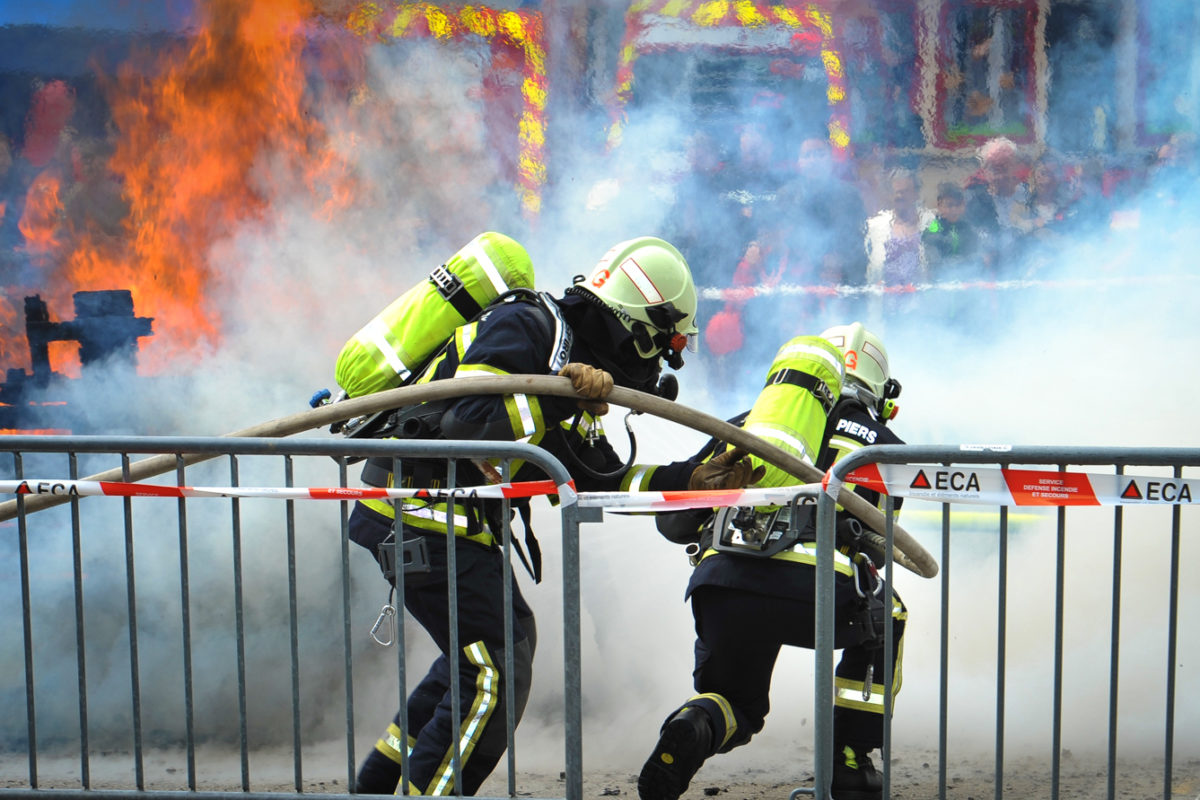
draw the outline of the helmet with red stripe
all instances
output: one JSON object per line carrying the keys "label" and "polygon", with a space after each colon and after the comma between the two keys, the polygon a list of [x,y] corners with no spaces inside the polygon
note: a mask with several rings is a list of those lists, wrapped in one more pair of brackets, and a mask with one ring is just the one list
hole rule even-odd
{"label": "helmet with red stripe", "polygon": [[671,244],[659,238],[646,236],[621,242],[610,248],[588,277],[576,286],[599,298],[632,334],[639,356],[649,359],[662,354],[672,367],[677,369],[683,364],[681,355],[684,348],[695,352],[698,329],[696,322],[697,294],[690,269],[683,255]]}

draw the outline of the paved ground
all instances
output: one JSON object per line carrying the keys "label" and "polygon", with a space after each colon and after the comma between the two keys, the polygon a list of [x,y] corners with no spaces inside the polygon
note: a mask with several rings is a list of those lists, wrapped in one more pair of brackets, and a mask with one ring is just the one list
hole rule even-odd
{"label": "paved ground", "polygon": [[[714,797],[726,800],[787,800],[795,788],[812,788],[811,753],[801,750],[790,763],[772,764],[714,760],[705,765],[681,800],[700,800]],[[1002,793],[996,791],[993,760],[984,757],[957,761],[947,766],[945,797],[949,800],[988,800],[999,796],[1021,800],[1052,799],[1050,766],[1042,760],[1012,759],[1004,765]],[[931,800],[939,797],[939,778],[936,753],[915,751],[897,756],[893,762],[891,796],[895,800]],[[1061,763],[1058,797],[1064,800],[1099,800],[1109,797],[1107,768],[1103,758],[1080,758],[1066,753]],[[1163,763],[1120,762],[1115,773],[1113,800],[1147,800],[1164,797]],[[144,762],[144,779],[147,790],[186,790],[186,764],[174,753],[148,752]],[[586,770],[583,797],[588,799],[604,797],[637,798],[635,769]],[[198,790],[241,792],[240,766],[237,754],[214,760],[207,755],[198,760]],[[126,756],[107,754],[90,759],[92,789],[134,789],[133,762]],[[305,762],[304,792],[342,794],[346,788],[345,764]],[[39,758],[39,788],[80,788],[78,757]],[[518,797],[564,798],[566,785],[560,771],[532,771],[523,773],[517,787]],[[262,759],[252,758],[251,791],[290,792],[293,788],[290,761],[273,759],[274,769],[256,766]],[[1170,796],[1176,800],[1200,800],[1200,759],[1176,761]],[[28,788],[28,757],[10,754],[0,757],[0,788]],[[504,797],[509,792],[503,768],[484,785],[481,796]]]}

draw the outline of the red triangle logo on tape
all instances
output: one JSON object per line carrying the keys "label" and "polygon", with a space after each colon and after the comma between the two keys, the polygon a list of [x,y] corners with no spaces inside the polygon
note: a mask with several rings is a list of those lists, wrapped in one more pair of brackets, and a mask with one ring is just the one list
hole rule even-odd
{"label": "red triangle logo on tape", "polygon": [[22,481],[16,490],[15,494],[32,494],[32,490],[31,490],[27,481]]}
{"label": "red triangle logo on tape", "polygon": [[919,470],[918,474],[910,484],[910,488],[921,489],[931,489],[932,486],[923,470]]}
{"label": "red triangle logo on tape", "polygon": [[1143,499],[1143,495],[1138,488],[1135,481],[1131,480],[1127,486],[1120,495],[1122,499],[1134,499],[1139,500]]}

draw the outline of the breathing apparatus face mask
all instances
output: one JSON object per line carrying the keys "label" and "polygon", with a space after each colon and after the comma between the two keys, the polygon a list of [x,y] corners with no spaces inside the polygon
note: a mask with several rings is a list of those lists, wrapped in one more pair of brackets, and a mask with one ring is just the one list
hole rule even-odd
{"label": "breathing apparatus face mask", "polygon": [[687,350],[693,353],[697,351],[697,335],[680,333],[677,329],[677,324],[687,318],[687,313],[678,309],[673,302],[668,302],[643,309],[650,324],[637,320],[632,321],[631,328],[639,356],[648,359],[661,355],[671,368],[677,370],[683,366],[682,352]]}

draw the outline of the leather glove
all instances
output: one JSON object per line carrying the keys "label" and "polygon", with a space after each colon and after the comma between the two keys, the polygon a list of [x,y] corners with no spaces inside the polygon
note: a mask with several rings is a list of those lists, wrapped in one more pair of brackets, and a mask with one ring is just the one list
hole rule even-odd
{"label": "leather glove", "polygon": [[577,401],[578,406],[594,416],[602,416],[608,412],[609,406],[604,400],[612,390],[614,383],[610,373],[583,363],[573,362],[564,366],[558,374],[570,378],[575,391],[584,398]]}
{"label": "leather glove", "polygon": [[691,473],[688,490],[727,490],[743,488],[762,479],[765,474],[765,466],[753,467],[746,451],[739,446],[716,456],[698,467]]}

